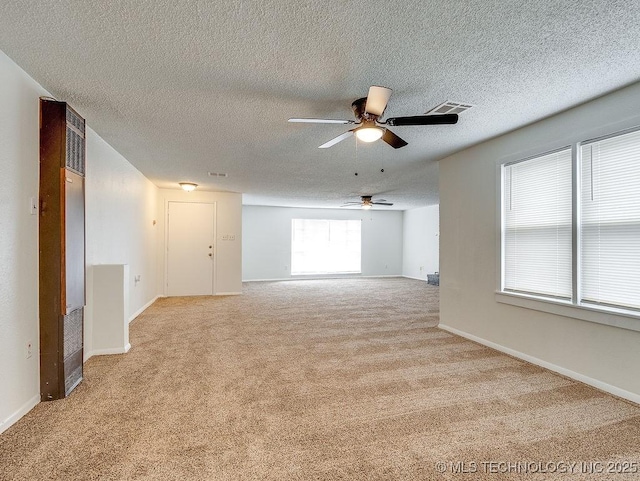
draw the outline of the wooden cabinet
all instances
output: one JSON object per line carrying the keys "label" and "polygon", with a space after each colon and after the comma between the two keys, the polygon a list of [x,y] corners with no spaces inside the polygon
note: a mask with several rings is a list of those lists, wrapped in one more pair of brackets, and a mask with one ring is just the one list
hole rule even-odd
{"label": "wooden cabinet", "polygon": [[39,255],[40,370],[41,401],[64,398],[81,382],[83,374],[83,330],[85,295],[85,201],[84,186],[85,164],[85,121],[65,103],[41,98],[40,106],[40,178]]}

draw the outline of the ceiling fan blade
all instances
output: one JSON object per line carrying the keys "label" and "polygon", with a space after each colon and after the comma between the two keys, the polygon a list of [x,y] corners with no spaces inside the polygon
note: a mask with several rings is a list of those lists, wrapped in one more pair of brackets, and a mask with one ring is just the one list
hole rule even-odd
{"label": "ceiling fan blade", "polygon": [[452,124],[456,124],[458,120],[458,114],[443,114],[441,115],[429,115],[411,116],[390,118],[386,120],[386,124],[394,126],[409,126],[432,125]]}
{"label": "ceiling fan blade", "polygon": [[332,124],[352,124],[356,122],[353,120],[349,120],[327,119],[323,119],[301,118],[290,118],[287,122],[294,123],[309,123]]}
{"label": "ceiling fan blade", "polygon": [[371,114],[381,117],[385,110],[393,89],[377,86],[371,86],[368,93],[365,109],[365,112]]}
{"label": "ceiling fan blade", "polygon": [[348,202],[344,204],[339,207],[346,207],[356,205],[361,205],[361,202]]}
{"label": "ceiling fan blade", "polygon": [[408,143],[388,129],[386,129],[381,139],[392,147],[396,149],[406,146]]}
{"label": "ceiling fan blade", "polygon": [[383,202],[372,202],[372,204],[376,205],[380,205],[391,206],[393,205],[393,203]]}
{"label": "ceiling fan blade", "polygon": [[331,140],[319,146],[319,148],[328,148],[352,136],[354,131],[350,130]]}

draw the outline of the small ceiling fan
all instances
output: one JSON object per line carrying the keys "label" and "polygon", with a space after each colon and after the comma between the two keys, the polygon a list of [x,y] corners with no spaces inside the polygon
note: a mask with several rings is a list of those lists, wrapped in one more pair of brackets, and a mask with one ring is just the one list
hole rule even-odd
{"label": "small ceiling fan", "polygon": [[346,207],[351,206],[358,205],[362,207],[362,209],[370,209],[374,205],[392,206],[394,204],[388,202],[384,199],[378,199],[377,201],[373,201],[371,195],[362,195],[360,202],[347,202],[340,207]]}
{"label": "small ceiling fan", "polygon": [[381,120],[392,92],[389,88],[377,86],[371,86],[367,97],[355,100],[352,104],[355,120],[320,119],[300,118],[290,118],[288,122],[299,123],[350,124],[355,124],[356,128],[352,129],[329,141],[319,146],[319,148],[328,148],[350,137],[355,134],[358,139],[365,142],[371,142],[381,139],[396,150],[409,144],[385,126],[412,126],[456,124],[458,120],[458,114],[445,114],[396,117]]}

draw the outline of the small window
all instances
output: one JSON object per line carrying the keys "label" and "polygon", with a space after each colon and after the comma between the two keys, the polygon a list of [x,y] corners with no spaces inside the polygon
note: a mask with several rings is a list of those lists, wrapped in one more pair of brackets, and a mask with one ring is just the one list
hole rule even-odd
{"label": "small window", "polygon": [[291,267],[292,275],[361,273],[361,220],[334,220],[292,219],[292,256]]}

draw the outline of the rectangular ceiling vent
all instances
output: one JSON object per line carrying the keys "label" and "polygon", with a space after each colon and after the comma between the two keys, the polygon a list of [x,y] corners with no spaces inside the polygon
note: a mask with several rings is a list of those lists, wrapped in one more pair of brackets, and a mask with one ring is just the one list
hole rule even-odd
{"label": "rectangular ceiling vent", "polygon": [[221,177],[225,178],[229,176],[228,175],[227,173],[220,173],[212,172],[208,172],[208,175],[212,177]]}
{"label": "rectangular ceiling vent", "polygon": [[424,113],[427,114],[459,114],[473,107],[473,105],[466,103],[446,101]]}

